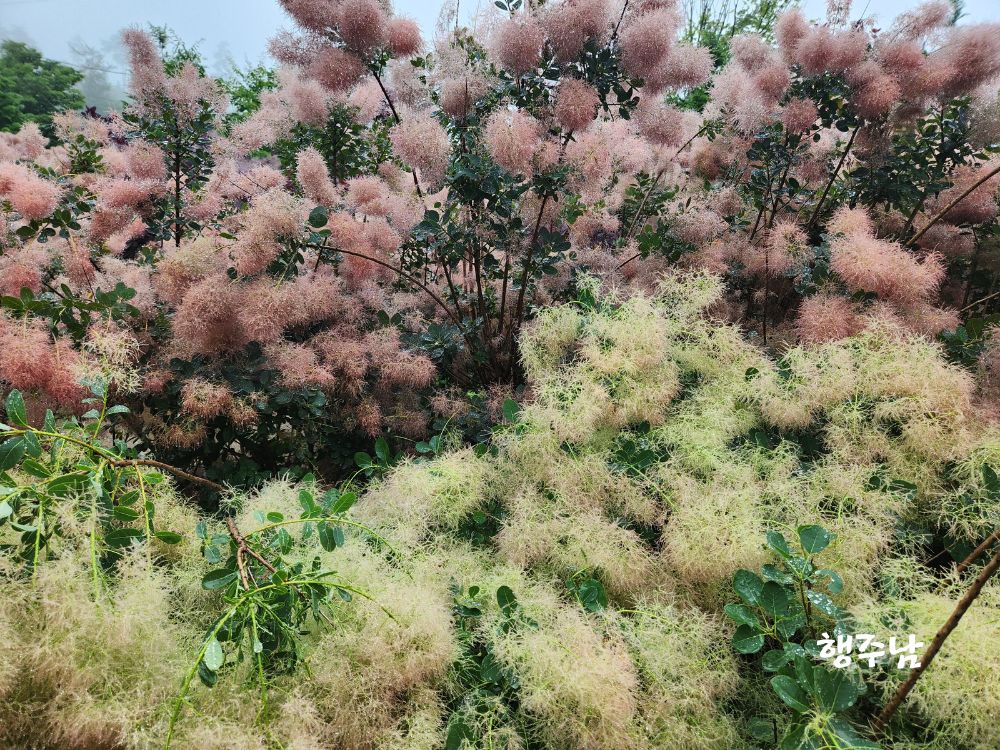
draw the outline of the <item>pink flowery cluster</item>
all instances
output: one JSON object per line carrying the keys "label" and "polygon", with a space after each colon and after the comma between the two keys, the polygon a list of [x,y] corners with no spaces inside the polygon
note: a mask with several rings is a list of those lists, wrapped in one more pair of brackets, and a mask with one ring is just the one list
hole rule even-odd
{"label": "pink flowery cluster", "polygon": [[[996,24],[950,25],[950,4],[931,1],[882,29],[871,18],[851,19],[849,3],[833,3],[826,23],[812,23],[796,8],[780,15],[772,39],[741,33],[730,39],[728,61],[717,69],[710,51],[678,40],[685,15],[672,1],[565,0],[482,14],[479,39],[462,27],[440,31],[428,56],[416,22],[393,15],[379,0],[280,0],[296,27],[272,39],[279,81],[248,119],[221,132],[227,105],[220,86],[188,63],[169,76],[154,41],[136,29],[124,34],[132,68],[133,107],[147,115],[168,104],[181,125],[207,106],[217,124],[206,181],[173,180],[167,153],[130,131],[124,119],[59,115],[55,131],[64,142],[81,135],[95,146],[101,166],[76,175],[66,146],[50,146],[35,125],[0,137],[0,294],[55,294],[63,285],[84,298],[122,283],[135,290],[136,319],[124,323],[141,349],[143,393],[151,397],[172,386],[171,359],[200,356],[215,364],[175,385],[186,422],[166,425],[145,412],[146,427],[167,445],[196,446],[214,419],[252,428],[257,405],[224,384],[220,365],[255,343],[287,389],[318,388],[336,400],[340,420],[369,436],[388,430],[415,437],[425,434],[432,401],[438,414],[461,412],[448,397],[427,398],[442,372],[404,342],[432,322],[462,329],[471,310],[451,305],[462,294],[496,306],[501,326],[478,323],[489,346],[513,350],[513,320],[522,308],[559,301],[583,271],[609,286],[652,289],[660,273],[676,265],[724,274],[735,290],[717,309],[768,345],[841,339],[874,324],[929,338],[957,325],[966,289],[952,279],[953,271],[992,262],[976,229],[996,221],[1000,162],[977,158],[948,172],[947,184],[907,215],[886,205],[852,206],[843,178],[859,165],[878,164],[889,152],[892,136],[961,94],[973,101],[971,138],[980,149],[1000,139],[996,81],[1000,73],[1000,30]],[[0,380],[32,393],[37,402],[71,409],[92,356],[53,327],[5,314],[0,320]],[[460,204],[455,198],[456,160],[467,155],[486,160],[516,191],[508,221],[522,228],[517,236],[483,220],[490,201]],[[349,111],[364,131],[364,147],[386,156],[359,173],[344,171],[320,142],[288,145],[293,134],[326,127],[333,111]],[[752,149],[767,129],[794,154],[763,201],[751,201]],[[434,235],[415,247],[414,232],[430,210],[462,221],[463,258],[446,270]],[[518,278],[543,230],[568,238],[572,253],[538,281]],[[835,78],[855,127],[839,130],[802,84]],[[594,47],[606,49],[636,99],[623,104],[581,61]],[[43,239],[36,230],[81,190],[90,207],[74,217],[80,228]],[[148,238],[158,206],[176,201],[191,228],[166,241]],[[666,230],[680,251],[644,257],[641,238]],[[555,174],[562,182],[558,197],[543,196],[534,186]],[[473,253],[482,253],[504,273],[485,279]],[[484,366],[467,352],[457,356],[452,373]],[[694,88],[708,101],[700,112],[688,106]],[[414,252],[426,252],[426,269],[408,266]],[[385,327],[383,312],[403,322]]]}

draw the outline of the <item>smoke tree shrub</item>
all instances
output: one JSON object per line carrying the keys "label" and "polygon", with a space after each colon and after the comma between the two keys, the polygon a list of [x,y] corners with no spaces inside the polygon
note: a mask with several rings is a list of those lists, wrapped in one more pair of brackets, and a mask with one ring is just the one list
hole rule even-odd
{"label": "smoke tree shrub", "polygon": [[[36,353],[48,335],[70,335],[79,345],[96,310],[110,308],[99,317],[113,319],[140,350],[143,383],[133,402],[132,429],[167,459],[236,482],[260,480],[260,466],[288,464],[317,466],[323,453],[324,468],[338,473],[359,445],[347,443],[333,456],[320,449],[326,433],[376,436],[385,429],[417,437],[425,436],[426,411],[420,411],[419,391],[433,379],[433,363],[420,354],[402,355],[400,334],[394,326],[381,326],[375,313],[411,313],[420,320],[420,302],[368,278],[306,263],[300,251],[311,236],[319,243],[306,204],[282,188],[286,180],[277,169],[261,165],[241,176],[232,160],[219,162],[210,143],[223,108],[216,82],[203,77],[195,60],[162,62],[153,41],[140,32],[130,32],[137,103],[122,119],[96,120],[67,114],[60,121],[61,134],[75,151],[53,150],[64,171],[89,165],[89,171],[50,178],[76,185],[60,188],[16,161],[7,165],[9,190],[23,196],[42,190],[31,207],[18,198],[4,205],[29,222],[6,230],[5,309],[37,333]],[[38,400],[35,409],[78,407],[80,397],[23,372],[3,378]],[[322,419],[326,407],[342,398],[354,405],[333,425]],[[16,156],[40,155],[26,132],[10,142]],[[21,361],[15,347],[8,352],[6,372],[15,373]],[[384,242],[391,230],[385,223],[364,234]],[[136,303],[121,311],[110,294]],[[68,350],[61,359],[68,366],[80,355]],[[38,318],[48,318],[49,334],[43,333]],[[66,369],[65,383],[71,385],[75,377]],[[395,401],[404,390],[407,406]]]}
{"label": "smoke tree shrub", "polygon": [[[989,549],[1000,518],[995,335],[1000,45],[996,24],[956,25],[947,3],[928,2],[883,28],[836,2],[824,23],[772,3],[738,15],[735,35],[703,14],[696,25],[672,2],[497,3],[469,29],[446,22],[428,47],[413,24],[374,0],[285,0],[294,27],[271,42],[278,69],[226,85],[207,76],[194,49],[129,29],[132,99],[120,115],[58,114],[51,145],[33,125],[0,137],[0,534],[0,635],[0,743],[18,747],[469,747],[618,748],[807,746],[819,736],[866,747],[993,747],[995,703],[969,686],[992,685],[997,655],[983,646],[996,623],[996,583],[987,583],[958,630],[920,681],[881,737],[867,727],[905,678],[883,667],[840,678],[802,656],[813,616],[932,635]],[[769,601],[772,618],[733,608],[733,583],[759,570],[776,577]],[[781,635],[791,661],[747,656],[765,643],[752,622]],[[799,537],[803,556],[781,540]]]}
{"label": "smoke tree shrub", "polygon": [[[840,9],[818,26],[791,9],[774,24],[778,48],[747,28],[713,53],[673,39],[682,17],[669,5],[593,3],[506,8],[483,23],[479,38],[460,27],[444,30],[427,54],[413,25],[374,4],[287,3],[298,29],[275,37],[272,51],[283,66],[240,117],[226,120],[224,87],[204,75],[194,51],[129,30],[133,99],[122,118],[60,121],[62,145],[49,149],[29,132],[4,138],[8,293],[44,294],[109,292],[120,282],[135,290],[142,315],[127,326],[142,343],[146,385],[133,427],[150,446],[217,478],[234,471],[249,482],[280,462],[340,472],[362,442],[386,431],[414,439],[427,436],[431,385],[438,376],[466,390],[523,379],[515,344],[519,328],[539,307],[572,295],[578,273],[589,270],[610,285],[644,285],[667,265],[704,268],[725,274],[732,290],[725,313],[768,344],[846,336],[877,320],[892,319],[930,336],[959,325],[955,310],[989,294],[995,217],[993,162],[997,53],[987,26],[952,26],[935,3],[883,30]],[[334,436],[346,443],[338,456],[321,458],[311,446]],[[684,98],[711,78],[705,102]],[[332,425],[321,417],[333,403],[341,416]]]}
{"label": "smoke tree shrub", "polygon": [[[195,511],[172,487],[190,480],[170,466],[147,492],[157,528],[175,532],[165,540],[144,534],[122,491],[97,513],[115,513],[114,527],[136,529],[131,546],[119,547],[85,510],[95,503],[90,486],[48,499],[62,530],[30,576],[5,567],[3,632],[1,732],[9,745],[227,747],[239,744],[485,747],[499,739],[544,747],[753,747],[778,737],[835,736],[859,748],[877,745],[864,725],[899,678],[888,666],[849,676],[803,658],[805,631],[852,618],[871,632],[928,636],[963,583],[937,556],[944,533],[974,541],[997,512],[997,438],[971,406],[972,379],[924,338],[887,325],[844,340],[794,348],[776,361],[709,312],[726,292],[716,276],[664,276],[654,295],[604,295],[586,279],[575,302],[545,309],[521,336],[521,351],[536,398],[513,411],[486,451],[448,450],[428,461],[405,461],[364,492],[319,489],[312,478],[272,481],[256,492],[226,495],[223,519]],[[979,746],[992,735],[990,693],[971,689],[970,675],[992,680],[995,583],[969,613],[968,649],[944,649],[882,746]],[[726,618],[795,624],[780,630],[790,647],[768,648],[765,672],[753,657],[737,657],[730,645],[749,642]],[[66,432],[22,426],[28,415],[16,398],[7,408],[15,441],[33,429],[45,454]],[[24,450],[1,477],[5,487],[45,487]],[[97,444],[89,432],[86,452],[127,457]],[[941,709],[951,700],[963,700],[960,712]],[[91,550],[99,550],[96,590]],[[943,509],[969,505],[963,516]],[[815,706],[797,700],[814,692]]]}

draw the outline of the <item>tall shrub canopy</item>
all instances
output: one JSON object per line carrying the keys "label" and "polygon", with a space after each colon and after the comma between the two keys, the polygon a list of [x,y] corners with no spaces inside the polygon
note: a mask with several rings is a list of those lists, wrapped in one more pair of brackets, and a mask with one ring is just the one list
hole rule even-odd
{"label": "tall shrub canopy", "polygon": [[[988,577],[1000,515],[997,360],[1000,25],[956,23],[950,3],[928,2],[884,25],[835,3],[822,23],[782,4],[758,4],[729,20],[685,15],[675,3],[602,0],[493,4],[468,29],[446,15],[429,45],[415,23],[374,0],[281,0],[294,26],[271,40],[276,70],[254,69],[229,82],[207,76],[196,48],[135,28],[122,32],[131,67],[130,102],[103,118],[65,99],[48,138],[34,121],[0,137],[0,586],[0,743],[14,747],[369,748],[992,748],[998,744],[995,633],[1000,596]],[[897,711],[891,699],[909,674],[886,661],[839,671],[822,660],[823,634],[868,633],[931,642],[951,611],[973,605]]]}

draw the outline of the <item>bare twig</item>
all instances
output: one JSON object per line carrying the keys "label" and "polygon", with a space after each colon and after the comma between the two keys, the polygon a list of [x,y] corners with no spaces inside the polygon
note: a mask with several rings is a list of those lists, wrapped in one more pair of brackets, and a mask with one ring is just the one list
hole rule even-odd
{"label": "bare twig", "polygon": [[[653,181],[645,193],[638,207],[635,215],[626,234],[626,240],[631,239],[637,220],[641,215],[647,201],[651,194],[666,171],[667,167],[665,166],[657,172]],[[705,133],[709,127],[711,123],[706,123],[693,135],[676,150],[671,158],[671,160],[678,156],[699,137]]]}
{"label": "bare twig", "polygon": [[226,492],[226,488],[222,485],[205,478],[197,476],[179,468],[163,462],[151,459],[124,459],[109,450],[90,442],[69,435],[30,428],[23,429],[5,429],[1,433],[6,436],[18,436],[30,431],[49,440],[62,440],[78,446],[102,458],[111,466],[118,468],[142,466],[150,466],[163,470],[188,481],[204,485],[220,492]]}
{"label": "bare twig", "polygon": [[987,582],[1000,567],[1000,550],[998,550],[990,561],[980,572],[970,587],[959,601],[951,615],[935,636],[929,647],[922,657],[920,666],[913,669],[905,682],[901,685],[873,724],[873,730],[876,735],[881,734],[894,714],[909,694],[922,673],[927,669],[949,635],[957,626],[963,616],[978,596]]}
{"label": "bare twig", "polygon": [[613,33],[611,39],[613,40],[617,38],[619,31],[621,25],[623,21],[629,4],[629,0],[625,0],[622,9],[620,16],[614,28]]}
{"label": "bare twig", "polygon": [[[226,522],[229,533],[237,546],[237,562],[240,563],[241,558],[248,555],[256,560],[273,575],[278,570],[267,560],[249,545],[241,534],[232,517],[227,517]],[[241,566],[241,577],[245,575],[245,571]]]}
{"label": "bare twig", "polygon": [[825,200],[850,152],[856,137],[863,124],[859,123],[854,129],[837,165],[825,187],[823,192],[819,200],[807,225],[807,230],[812,228],[817,220]]}
{"label": "bare twig", "polygon": [[1000,165],[991,170],[953,200],[946,206],[931,218],[929,222],[907,241],[905,247],[911,247],[935,224],[940,220],[959,203],[979,187],[996,175],[1000,173]]}
{"label": "bare twig", "polygon": [[[625,235],[626,242],[630,240],[636,225],[651,194],[666,171],[666,166],[658,171],[649,187],[642,198],[628,230]],[[681,145],[673,155],[672,159],[678,156],[697,138],[705,133],[711,124],[706,123],[692,136],[683,144]],[[621,263],[616,270],[619,270],[631,262],[641,257],[641,253],[637,253]]]}
{"label": "bare twig", "polygon": [[990,294],[964,307],[959,311],[960,313],[970,309],[999,295],[1000,295],[1000,291],[998,291]]}
{"label": "bare twig", "polygon": [[[397,124],[401,123],[401,118],[386,88],[377,72],[373,69],[371,72],[379,87],[389,107],[394,119]],[[411,172],[412,177],[418,197],[423,201],[423,195],[415,169]]]}
{"label": "bare twig", "polygon": [[203,485],[219,492],[227,492],[226,488],[222,485],[203,477],[198,476],[163,462],[151,459],[122,459],[108,458],[108,463],[118,468],[130,466],[148,466],[160,469],[191,482]]}
{"label": "bare twig", "polygon": [[973,550],[965,559],[960,562],[956,568],[956,573],[961,573],[975,562],[992,544],[1000,539],[1000,528],[998,528],[982,543]]}
{"label": "bare twig", "polygon": [[[395,272],[402,278],[414,284],[420,288],[445,312],[455,325],[461,329],[462,327],[455,315],[442,299],[428,287],[410,274],[406,272],[401,268],[371,256],[361,253],[351,251],[336,247],[335,252],[361,258],[382,266]],[[307,246],[316,249],[320,246],[313,244],[308,244]]]}

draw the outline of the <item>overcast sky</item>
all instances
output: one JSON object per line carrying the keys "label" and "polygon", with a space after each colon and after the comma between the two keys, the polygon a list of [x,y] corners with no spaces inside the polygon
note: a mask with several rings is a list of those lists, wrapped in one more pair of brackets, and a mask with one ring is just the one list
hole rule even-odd
{"label": "overcast sky", "polygon": [[[54,59],[72,60],[70,45],[77,40],[108,53],[107,68],[121,70],[125,65],[112,48],[112,41],[120,29],[130,25],[150,23],[172,27],[187,43],[197,43],[213,71],[218,73],[229,57],[240,65],[265,59],[267,40],[281,27],[291,24],[276,0],[0,0],[0,35],[28,41]],[[397,14],[413,17],[421,24],[427,39],[432,33],[444,0],[394,0]],[[886,23],[900,11],[914,6],[918,0],[856,0],[854,14],[873,13]],[[1000,21],[1000,4],[995,0],[965,0],[966,22]],[[804,0],[803,5],[811,17],[818,18],[825,16],[825,0]],[[463,18],[473,13],[478,3],[492,4],[492,0],[461,0]],[[112,74],[111,78],[120,78],[122,74]]]}

